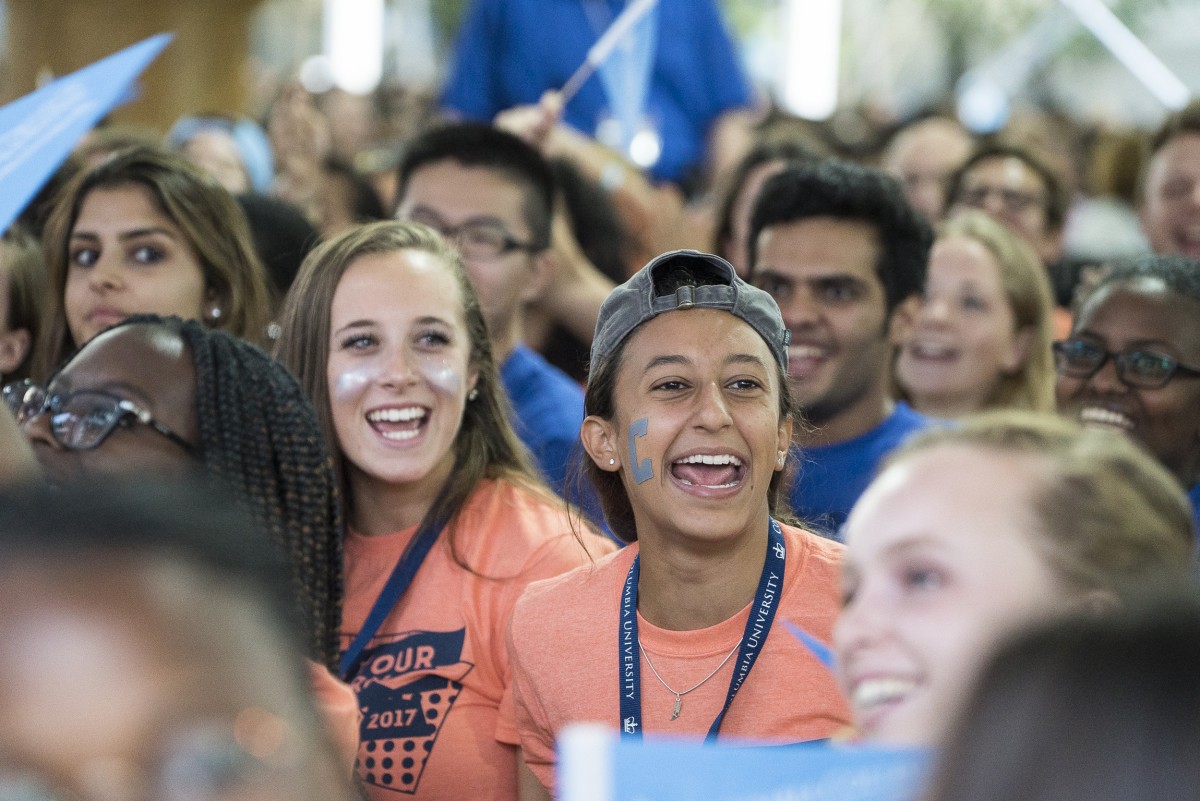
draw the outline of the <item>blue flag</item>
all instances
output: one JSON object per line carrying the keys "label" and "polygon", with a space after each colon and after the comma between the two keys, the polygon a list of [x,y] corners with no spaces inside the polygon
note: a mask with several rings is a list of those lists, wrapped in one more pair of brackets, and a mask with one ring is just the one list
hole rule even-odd
{"label": "blue flag", "polygon": [[171,34],[159,34],[48,84],[36,91],[0,108],[0,231],[6,230],[68,155],[76,144],[93,125],[128,96],[136,78],[172,39]]}
{"label": "blue flag", "polygon": [[929,753],[919,749],[900,749],[819,742],[780,746],[709,744],[664,738],[635,741],[619,739],[617,733],[595,724],[579,724],[566,728],[559,744],[558,787],[560,801],[781,801],[913,801],[920,797],[929,763]]}
{"label": "blue flag", "polygon": [[643,124],[658,44],[658,6],[655,5],[628,31],[609,57],[598,68],[613,117],[619,126],[620,135],[619,151],[629,154],[633,139]]}

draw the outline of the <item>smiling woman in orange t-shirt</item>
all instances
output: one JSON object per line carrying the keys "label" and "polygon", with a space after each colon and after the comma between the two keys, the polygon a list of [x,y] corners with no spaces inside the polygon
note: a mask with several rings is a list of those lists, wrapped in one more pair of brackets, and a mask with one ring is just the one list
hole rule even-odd
{"label": "smiling woman in orange t-shirt", "polygon": [[575,536],[566,506],[540,482],[512,428],[477,297],[466,278],[460,257],[432,228],[413,222],[381,222],[353,229],[323,244],[307,258],[284,305],[280,358],[295,371],[314,402],[338,459],[348,509],[341,675],[356,691],[363,716],[358,771],[373,801],[445,798],[512,799],[516,793],[517,749],[495,737],[499,706],[510,690],[509,665],[502,638],[514,602],[529,581],[554,576],[613,548],[596,535]]}
{"label": "smiling woman in orange t-shirt", "polygon": [[[499,733],[519,740],[529,770],[522,785],[523,798],[544,797],[551,786],[555,739],[567,723],[599,720],[630,738],[649,733],[711,739],[746,738],[790,742],[828,738],[848,721],[848,712],[821,657],[839,607],[838,566],[842,546],[776,520],[779,488],[791,440],[792,406],[786,383],[787,333],[774,300],[743,281],[725,260],[690,250],[663,254],[614,291],[602,307],[593,346],[582,439],[589,458],[585,468],[598,489],[611,529],[634,544],[595,565],[530,587],[516,607],[508,639],[515,683],[512,727]],[[814,647],[807,647],[784,626],[802,629]]]}

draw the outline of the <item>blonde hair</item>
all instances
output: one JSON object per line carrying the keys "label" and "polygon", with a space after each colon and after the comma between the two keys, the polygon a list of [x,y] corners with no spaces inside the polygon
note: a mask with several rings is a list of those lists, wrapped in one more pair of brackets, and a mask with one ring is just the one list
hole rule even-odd
{"label": "blonde hair", "polygon": [[917,435],[887,457],[884,469],[942,445],[975,447],[996,452],[1041,457],[1045,463],[1044,475],[1031,480],[1032,518],[1037,524],[1033,540],[1065,587],[1080,594],[1099,590],[1122,598],[1163,580],[1185,581],[1190,572],[1195,535],[1191,506],[1178,481],[1161,465],[1121,433],[1088,429],[1056,415],[1004,409],[968,417],[961,425],[934,428]]}
{"label": "blonde hair", "polygon": [[[1053,340],[1053,294],[1049,279],[1040,259],[1030,245],[1003,225],[981,211],[968,210],[959,213],[938,227],[935,242],[953,238],[969,239],[983,246],[996,260],[1005,297],[1014,317],[1014,334],[1028,331],[1030,337],[1026,357],[1016,371],[1003,375],[980,409],[1008,408],[1045,412],[1055,411],[1055,375],[1051,345]],[[908,399],[908,393],[896,384],[899,397]]]}

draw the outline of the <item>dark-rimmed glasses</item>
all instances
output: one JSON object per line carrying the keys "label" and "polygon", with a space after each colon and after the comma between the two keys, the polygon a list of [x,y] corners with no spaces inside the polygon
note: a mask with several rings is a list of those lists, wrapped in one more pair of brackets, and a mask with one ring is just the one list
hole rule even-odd
{"label": "dark-rimmed glasses", "polygon": [[95,449],[119,426],[128,426],[135,422],[149,427],[185,450],[189,455],[197,456],[198,448],[152,417],[149,411],[130,400],[103,391],[84,389],[72,392],[49,394],[44,388],[27,381],[11,383],[3,388],[3,399],[20,424],[46,413],[50,414],[50,429],[55,441],[67,449],[80,451]]}
{"label": "dark-rimmed glasses", "polygon": [[989,197],[994,195],[999,198],[1000,204],[1006,214],[1019,215],[1028,209],[1034,207],[1044,207],[1046,203],[1046,197],[1008,188],[987,186],[975,186],[961,190],[957,200],[964,206],[981,210],[986,209]]}
{"label": "dark-rimmed glasses", "polygon": [[469,259],[495,259],[516,250],[535,252],[540,249],[534,243],[515,240],[500,223],[482,220],[468,221],[458,226],[450,226],[434,216],[418,213],[407,217],[412,221],[424,224],[434,229],[449,241],[455,244],[463,257]]}
{"label": "dark-rimmed glasses", "polygon": [[1147,350],[1109,351],[1095,344],[1080,339],[1069,339],[1053,343],[1056,370],[1060,375],[1080,379],[1087,379],[1097,373],[1110,358],[1114,361],[1118,378],[1126,385],[1137,388],[1156,389],[1165,386],[1177,373],[1189,376],[1200,376],[1200,369],[1181,364],[1178,360],[1163,354]]}

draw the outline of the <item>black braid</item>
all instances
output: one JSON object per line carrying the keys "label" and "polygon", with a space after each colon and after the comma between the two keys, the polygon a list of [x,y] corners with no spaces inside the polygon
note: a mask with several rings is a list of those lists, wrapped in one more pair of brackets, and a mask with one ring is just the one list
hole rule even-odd
{"label": "black braid", "polygon": [[316,415],[299,384],[284,367],[256,347],[225,332],[206,328],[198,322],[148,316],[129,317],[123,324],[164,324],[176,330],[191,351],[196,377],[196,409],[203,463],[208,471],[223,482],[246,507],[292,564],[293,583],[307,630],[311,658],[336,670],[341,618],[344,525],[340,494]]}

